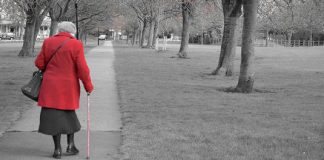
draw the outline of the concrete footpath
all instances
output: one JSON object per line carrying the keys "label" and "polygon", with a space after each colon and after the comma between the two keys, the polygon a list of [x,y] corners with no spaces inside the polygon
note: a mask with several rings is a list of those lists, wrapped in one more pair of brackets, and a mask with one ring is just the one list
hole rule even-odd
{"label": "concrete footpath", "polygon": [[[91,154],[90,159],[99,160],[113,160],[118,159],[119,148],[121,141],[121,136],[120,132],[122,124],[121,123],[121,116],[119,110],[115,74],[113,67],[114,58],[115,58],[111,41],[107,41],[100,46],[90,50],[86,57],[89,67],[90,67],[92,79],[95,89],[93,93],[90,97],[91,127]],[[40,108],[36,106],[24,113],[20,119],[0,138],[0,160],[40,160],[53,159],[52,155],[54,148],[52,137],[38,133],[38,131]],[[63,153],[62,158],[68,160],[86,159],[86,138],[87,116],[87,98],[82,85],[80,109],[76,111],[82,126],[82,130],[75,135],[76,144],[80,151],[79,155],[73,156],[68,156],[64,155],[66,147],[66,136],[62,136],[61,144]]]}

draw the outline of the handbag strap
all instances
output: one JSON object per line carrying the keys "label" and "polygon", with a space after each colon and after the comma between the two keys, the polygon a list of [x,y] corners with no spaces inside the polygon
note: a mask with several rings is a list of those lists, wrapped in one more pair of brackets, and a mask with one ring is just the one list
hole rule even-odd
{"label": "handbag strap", "polygon": [[67,38],[66,40],[61,43],[59,47],[55,50],[46,64],[44,68],[44,72],[45,71],[47,66],[52,59],[59,49],[63,47],[71,38]]}

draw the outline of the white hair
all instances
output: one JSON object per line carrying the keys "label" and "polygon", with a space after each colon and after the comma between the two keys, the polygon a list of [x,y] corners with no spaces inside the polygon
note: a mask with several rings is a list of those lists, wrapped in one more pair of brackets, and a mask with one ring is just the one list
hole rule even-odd
{"label": "white hair", "polygon": [[76,27],[74,23],[67,21],[63,21],[59,23],[58,26],[58,32],[68,32],[72,34],[75,34],[76,32]]}

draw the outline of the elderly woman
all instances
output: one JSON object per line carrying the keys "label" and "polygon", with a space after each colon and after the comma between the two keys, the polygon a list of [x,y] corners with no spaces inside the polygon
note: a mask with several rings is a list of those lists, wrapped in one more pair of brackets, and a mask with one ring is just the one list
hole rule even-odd
{"label": "elderly woman", "polygon": [[74,140],[74,133],[80,130],[81,126],[76,114],[75,110],[79,108],[80,87],[79,80],[81,80],[85,89],[88,94],[92,93],[93,87],[89,71],[84,54],[83,46],[81,42],[74,38],[76,28],[74,24],[70,22],[62,22],[58,24],[58,31],[59,33],[49,38],[44,40],[42,48],[34,63],[39,69],[44,71],[43,79],[39,94],[38,105],[42,107],[40,115],[40,119],[39,132],[44,134],[53,136],[54,145],[55,147],[53,157],[57,159],[61,159],[62,151],[60,142],[61,140],[61,134],[67,134],[67,146],[66,153],[73,155],[78,154],[78,150],[75,145]]}

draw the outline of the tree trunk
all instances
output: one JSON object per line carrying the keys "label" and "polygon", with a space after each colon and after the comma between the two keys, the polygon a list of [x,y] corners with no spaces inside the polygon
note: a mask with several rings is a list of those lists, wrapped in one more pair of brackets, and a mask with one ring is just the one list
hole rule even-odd
{"label": "tree trunk", "polygon": [[[221,50],[218,65],[216,69],[212,73],[212,75],[220,75],[220,74],[225,72],[225,76],[232,76],[234,71],[234,60],[236,52],[237,38],[237,30],[236,32],[237,24],[238,20],[242,13],[241,9],[242,1],[236,1],[236,5],[232,5],[228,0],[227,3],[223,3],[224,21],[224,27],[222,41]],[[229,11],[232,10],[232,12]]]}
{"label": "tree trunk", "polygon": [[218,66],[217,66],[216,70],[211,74],[215,75],[219,75],[221,72],[225,72],[226,77],[227,76],[231,76],[233,75],[234,65],[234,59],[236,51],[237,39],[237,34],[236,30],[238,17],[227,17],[225,20],[224,24],[224,28],[222,42],[221,49]]}
{"label": "tree trunk", "polygon": [[126,44],[130,43],[129,42],[129,34],[130,36],[129,31],[127,31],[127,35]]}
{"label": "tree trunk", "polygon": [[201,39],[201,45],[205,44],[204,43],[204,32],[202,28],[201,32],[202,30]]}
{"label": "tree trunk", "polygon": [[141,37],[142,33],[142,29],[140,28],[138,28],[137,33],[137,40],[136,44],[137,42],[140,47]]}
{"label": "tree trunk", "polygon": [[178,55],[179,58],[188,58],[187,49],[188,51],[189,37],[189,29],[191,18],[190,12],[192,9],[191,4],[188,2],[184,2],[184,0],[182,2],[182,17],[183,21],[182,36],[180,49]]}
{"label": "tree trunk", "polygon": [[244,20],[243,25],[242,40],[241,63],[239,80],[235,90],[238,92],[249,93],[251,93],[253,89],[254,79],[254,70],[253,66],[254,50],[253,42],[256,28],[257,14],[258,0],[243,0]]}
{"label": "tree trunk", "polygon": [[156,47],[156,43],[158,34],[159,26],[159,21],[157,17],[154,24],[154,28],[153,41],[153,47],[151,48],[155,49]]}
{"label": "tree trunk", "polygon": [[153,47],[153,43],[154,31],[154,27],[155,25],[154,20],[151,20],[149,24],[150,24],[149,36],[148,39],[147,48],[152,48]]}
{"label": "tree trunk", "polygon": [[35,25],[34,37],[37,38],[38,33],[39,33],[42,21],[42,20],[37,19]]}
{"label": "tree trunk", "polygon": [[84,43],[86,46],[87,42],[87,37],[88,33],[85,33],[84,36]]}
{"label": "tree trunk", "polygon": [[41,15],[36,18],[35,26],[34,31],[34,35],[32,43],[32,52],[34,56],[34,50],[36,39],[40,29],[42,23],[44,18],[45,18],[45,14],[43,15]]}
{"label": "tree trunk", "polygon": [[266,33],[266,47],[270,46],[269,45],[268,43],[270,42],[268,42],[269,36],[269,31],[267,27],[266,31],[265,35]]}
{"label": "tree trunk", "polygon": [[50,31],[50,35],[48,36],[52,36],[55,35],[58,31],[58,23],[60,23],[56,20],[51,19],[53,20],[51,20]]}
{"label": "tree trunk", "polygon": [[140,47],[144,47],[145,34],[146,32],[147,26],[147,22],[146,18],[143,22],[143,26],[141,27],[143,27],[141,32]]}
{"label": "tree trunk", "polygon": [[134,46],[136,39],[137,34],[136,33],[136,29],[133,29],[133,31],[132,36],[133,34],[132,39],[132,46]]}
{"label": "tree trunk", "polygon": [[33,42],[35,38],[34,37],[35,26],[36,18],[33,14],[32,11],[31,13],[27,13],[27,17],[25,31],[23,38],[23,46],[21,50],[18,55],[19,56],[23,57],[26,56],[32,56],[33,50],[33,46],[34,42]]}
{"label": "tree trunk", "polygon": [[310,46],[314,46],[313,41],[313,33],[312,29],[310,29],[310,33],[309,38]]}
{"label": "tree trunk", "polygon": [[[79,29],[78,34],[79,34],[78,37],[79,35],[79,40],[83,42],[84,41],[85,33],[83,29],[79,27],[78,31]],[[76,33],[75,36],[77,36]],[[106,36],[106,38],[107,38],[107,37]]]}
{"label": "tree trunk", "polygon": [[287,46],[290,47],[291,46],[291,42],[292,34],[293,34],[291,30],[288,30],[287,37],[288,43],[287,41]]}

